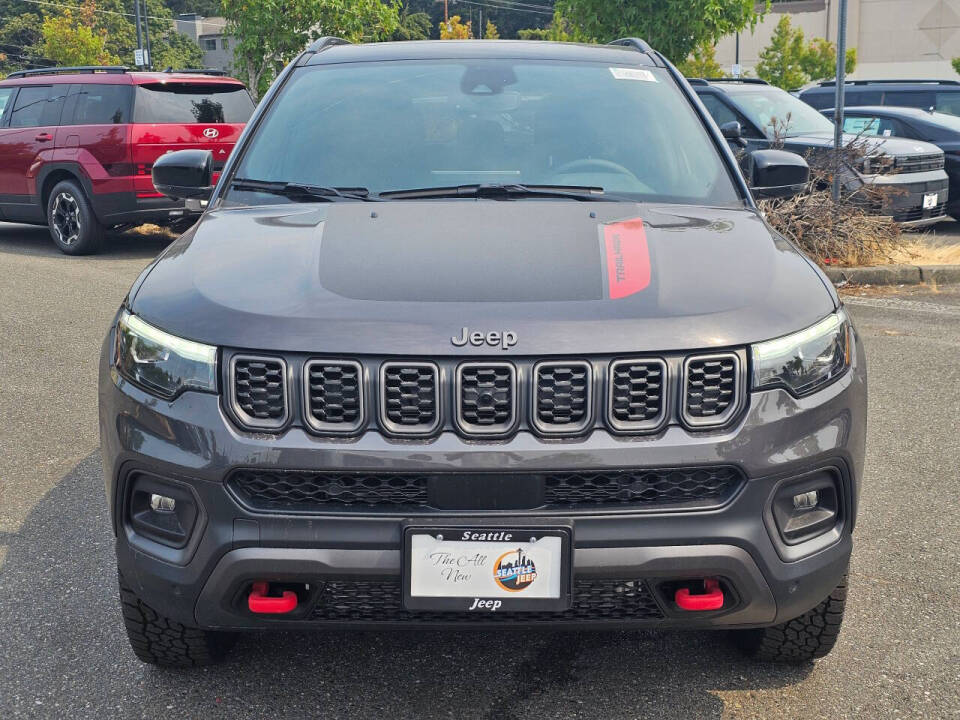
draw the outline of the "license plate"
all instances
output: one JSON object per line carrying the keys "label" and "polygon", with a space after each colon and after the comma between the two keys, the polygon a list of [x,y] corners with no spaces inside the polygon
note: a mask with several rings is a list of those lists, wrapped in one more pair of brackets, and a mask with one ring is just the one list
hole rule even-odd
{"label": "license plate", "polygon": [[936,207],[938,198],[938,193],[926,193],[923,198],[923,209],[930,209]]}
{"label": "license plate", "polygon": [[570,528],[500,528],[459,526],[440,528],[409,527],[405,531],[404,554],[404,604],[407,609],[486,613],[509,611],[562,611],[570,606],[571,553]]}

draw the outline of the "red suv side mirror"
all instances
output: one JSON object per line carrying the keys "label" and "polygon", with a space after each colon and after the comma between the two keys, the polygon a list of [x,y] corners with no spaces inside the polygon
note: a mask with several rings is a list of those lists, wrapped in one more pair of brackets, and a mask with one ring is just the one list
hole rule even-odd
{"label": "red suv side mirror", "polygon": [[174,199],[190,198],[197,199],[208,199],[213,190],[212,176],[213,172],[213,157],[211,152],[206,150],[189,149],[167,153],[156,160],[152,167],[152,180],[157,191]]}

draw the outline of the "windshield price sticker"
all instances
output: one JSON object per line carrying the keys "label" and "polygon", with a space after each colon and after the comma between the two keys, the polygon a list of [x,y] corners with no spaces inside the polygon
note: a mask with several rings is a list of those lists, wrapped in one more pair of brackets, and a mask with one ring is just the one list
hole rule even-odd
{"label": "windshield price sticker", "polygon": [[614,78],[620,80],[638,80],[650,82],[657,82],[656,78],[652,72],[643,69],[635,68],[623,68],[609,67]]}

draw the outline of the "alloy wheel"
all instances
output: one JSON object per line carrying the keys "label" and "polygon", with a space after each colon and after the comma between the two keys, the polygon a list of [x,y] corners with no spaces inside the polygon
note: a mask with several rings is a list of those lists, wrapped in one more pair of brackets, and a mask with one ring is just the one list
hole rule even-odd
{"label": "alloy wheel", "polygon": [[51,224],[61,243],[68,246],[74,244],[79,238],[81,230],[81,221],[79,204],[72,194],[68,192],[61,192],[56,196],[52,210]]}

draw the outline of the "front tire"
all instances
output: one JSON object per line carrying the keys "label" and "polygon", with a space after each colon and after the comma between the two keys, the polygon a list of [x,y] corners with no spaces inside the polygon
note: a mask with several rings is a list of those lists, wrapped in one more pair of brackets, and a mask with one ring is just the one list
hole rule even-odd
{"label": "front tire", "polygon": [[83,255],[98,252],[102,242],[104,231],[96,216],[90,203],[79,184],[71,180],[65,180],[56,184],[50,194],[47,203],[47,219],[51,237],[61,252],[70,255]]}
{"label": "front tire", "polygon": [[209,631],[186,626],[162,615],[144,602],[125,582],[123,576],[119,574],[119,587],[123,619],[129,642],[136,656],[145,663],[166,667],[189,668],[211,664],[222,660],[232,642],[232,636],[228,633]]}
{"label": "front tire", "polygon": [[738,644],[747,655],[756,660],[792,664],[802,664],[827,655],[833,648],[839,635],[844,615],[847,592],[847,574],[830,595],[814,608],[798,617],[778,625],[766,628],[734,631]]}

